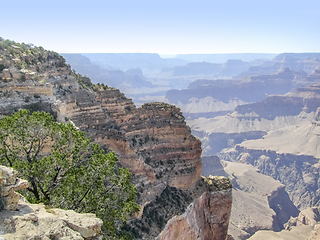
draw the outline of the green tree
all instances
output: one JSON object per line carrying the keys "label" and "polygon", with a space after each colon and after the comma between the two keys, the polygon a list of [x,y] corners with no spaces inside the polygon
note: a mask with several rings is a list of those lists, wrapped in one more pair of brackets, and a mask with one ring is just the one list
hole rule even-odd
{"label": "green tree", "polygon": [[27,199],[33,203],[42,202],[50,206],[74,210],[78,212],[87,212],[94,213],[104,221],[103,230],[109,237],[116,235],[120,226],[127,221],[127,217],[140,209],[135,203],[136,191],[135,187],[131,182],[130,172],[126,169],[117,167],[117,158],[113,152],[105,153],[98,144],[91,142],[84,132],[78,130],[71,124],[57,123],[49,113],[41,112],[35,112],[31,113],[27,110],[21,110],[12,115],[0,119],[0,163],[14,168],[19,171],[20,177],[29,180],[30,186],[24,193]]}

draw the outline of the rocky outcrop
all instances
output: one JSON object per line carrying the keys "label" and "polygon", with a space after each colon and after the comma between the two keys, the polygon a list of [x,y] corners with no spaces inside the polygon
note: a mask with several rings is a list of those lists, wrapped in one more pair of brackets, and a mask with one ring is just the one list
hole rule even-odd
{"label": "rocky outcrop", "polygon": [[[229,190],[224,190],[212,192],[204,192],[199,198],[195,199],[191,205],[189,205],[186,211],[183,215],[173,217],[167,224],[164,229],[160,234],[157,239],[162,240],[186,239],[190,240],[197,239],[210,239],[215,240],[226,239],[231,207],[232,203],[231,191],[229,183],[222,176],[222,188],[226,188]],[[220,183],[213,177],[205,178],[205,180],[209,185],[218,184]]]}
{"label": "rocky outcrop", "polygon": [[[197,202],[203,202],[203,198],[210,196],[207,200],[210,202],[201,206],[200,212],[202,211],[206,212],[206,216],[204,218],[203,214],[192,215],[193,221],[199,223],[202,227],[207,228],[207,224],[216,232],[226,233],[226,225],[229,220],[231,205],[231,188],[232,186],[228,178],[213,176],[201,177],[195,182],[191,188],[187,189],[179,189],[172,187],[167,187],[159,196],[144,207],[143,213],[139,219],[132,220],[126,227],[126,230],[135,233],[134,237],[138,239],[153,239],[158,236],[170,219],[179,216],[186,216],[185,211],[189,212],[190,205],[194,208],[198,207],[198,204],[194,205]],[[219,226],[217,225],[211,224],[209,217],[212,212],[219,215],[224,214],[229,218],[224,219]],[[173,235],[170,232],[179,232],[179,225],[174,224],[166,234]],[[221,205],[221,210],[211,208],[210,201]],[[206,233],[202,232],[197,239],[206,239],[206,236],[210,236],[208,230]],[[224,191],[229,191],[228,196],[224,195]],[[223,206],[223,202],[226,202],[226,206]],[[167,235],[163,235],[164,239],[166,239]],[[216,233],[211,236],[211,237],[215,237]],[[181,232],[181,237],[185,233]],[[229,201],[230,205],[227,202]]]}
{"label": "rocky outcrop", "polygon": [[158,103],[144,104],[141,108],[136,108],[130,99],[125,98],[123,94],[118,90],[111,89],[95,93],[80,90],[72,95],[67,99],[62,99],[62,103],[57,106],[57,118],[61,120],[68,119],[72,120],[76,126],[87,133],[95,142],[99,142],[101,146],[107,149],[115,151],[119,158],[122,165],[128,168],[135,176],[135,183],[140,193],[142,203],[153,200],[160,195],[167,185],[171,187],[184,188],[190,187],[201,175],[201,142],[191,135],[190,129],[185,122],[180,109],[165,103]]}
{"label": "rocky outcrop", "polygon": [[29,186],[28,181],[17,178],[18,174],[18,172],[11,168],[6,167],[4,166],[0,166],[0,210],[6,210],[13,211],[17,209],[20,196],[19,194],[14,191],[16,191],[28,188]]}
{"label": "rocky outcrop", "polygon": [[[201,179],[201,142],[191,134],[191,130],[186,124],[179,108],[165,103],[157,103],[145,104],[137,109],[131,99],[126,98],[119,90],[102,85],[93,85],[89,79],[71,71],[70,67],[59,61],[60,57],[53,53],[46,55],[47,51],[41,50],[39,54],[45,56],[43,60],[51,63],[47,70],[52,74],[42,79],[33,77],[24,81],[14,78],[1,82],[0,87],[7,90],[0,92],[0,115],[7,115],[21,108],[28,108],[32,111],[44,111],[51,112],[58,121],[65,122],[71,122],[81,130],[86,132],[91,139],[99,144],[107,151],[114,151],[117,155],[121,166],[129,168],[132,174],[133,181],[138,191],[138,203],[142,208],[136,219],[131,220],[129,226],[131,232],[148,239],[148,229],[143,227],[139,221],[148,221],[148,225],[153,229],[152,234],[158,235],[167,221],[175,215],[181,215],[192,201],[202,195],[207,190],[200,186]],[[160,204],[159,199],[165,199],[165,204],[169,206],[164,217],[162,214],[153,218],[148,217]],[[10,60],[6,69],[16,70],[12,55],[5,58]],[[224,223],[220,230],[226,232]],[[17,58],[23,58],[21,54],[17,52]],[[67,71],[59,71],[60,67]],[[56,62],[60,64],[52,64]]]}
{"label": "rocky outcrop", "polygon": [[286,226],[286,230],[290,230],[293,226],[310,225],[310,226],[315,227],[318,223],[320,220],[320,208],[318,207],[311,207],[313,208],[308,208],[300,212],[299,216],[292,218],[287,222]]}
{"label": "rocky outcrop", "polygon": [[24,198],[15,191],[27,188],[28,186],[28,182],[17,178],[18,172],[10,168],[0,166],[0,184],[4,184],[4,187],[1,193],[0,199],[4,198],[4,210],[1,211],[0,216],[0,238],[9,240],[18,239],[91,239],[102,239],[99,235],[102,224],[102,220],[96,218],[94,214],[80,214],[70,210],[64,210],[45,207],[43,204],[30,204],[22,200]]}
{"label": "rocky outcrop", "polygon": [[209,174],[221,174],[230,178],[233,186],[233,192],[232,196],[233,200],[231,215],[228,233],[236,240],[241,240],[246,239],[261,229],[279,231],[284,228],[284,224],[289,220],[291,216],[295,217],[300,213],[290,200],[288,195],[285,191],[284,185],[268,176],[261,174],[258,169],[248,164],[222,161],[220,164],[220,158],[213,156],[204,157],[204,162],[203,173]]}

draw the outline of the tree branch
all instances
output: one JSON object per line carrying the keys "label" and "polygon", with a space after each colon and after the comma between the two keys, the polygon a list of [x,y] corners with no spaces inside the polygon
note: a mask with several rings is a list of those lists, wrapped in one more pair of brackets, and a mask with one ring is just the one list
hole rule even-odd
{"label": "tree branch", "polygon": [[77,206],[76,204],[74,209],[78,208],[83,200],[87,195],[91,189],[91,186],[89,186],[86,192],[83,196],[79,201],[77,204]]}
{"label": "tree branch", "polygon": [[39,187],[42,193],[49,202],[50,202],[50,197],[44,190],[38,180],[37,182]]}
{"label": "tree branch", "polygon": [[53,179],[53,183],[49,186],[47,191],[45,192],[48,193],[51,189],[51,188],[55,187],[55,186],[57,182],[60,171],[62,168],[60,167],[58,167],[57,172],[54,177]]}

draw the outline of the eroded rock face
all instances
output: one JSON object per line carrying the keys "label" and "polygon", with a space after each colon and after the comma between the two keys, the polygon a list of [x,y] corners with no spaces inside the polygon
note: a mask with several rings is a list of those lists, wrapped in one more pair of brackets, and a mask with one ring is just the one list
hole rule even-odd
{"label": "eroded rock face", "polygon": [[[173,217],[167,224],[164,229],[157,238],[159,240],[166,240],[185,239],[189,240],[198,239],[204,240],[208,239],[217,240],[226,239],[232,203],[232,190],[228,186],[227,190],[223,190],[211,192],[206,192],[192,202],[188,207],[185,213],[179,216]],[[217,181],[211,176],[205,180],[210,185]]]}
{"label": "eroded rock face", "polygon": [[[226,196],[223,194],[214,194],[232,189],[231,183],[227,177],[211,176],[208,177],[201,177],[195,182],[191,188],[187,189],[178,189],[174,187],[166,187],[164,191],[154,200],[147,204],[143,209],[143,213],[139,219],[131,220],[126,229],[136,234],[133,236],[137,239],[155,239],[160,233],[171,218],[175,218],[182,215],[185,216],[189,210],[191,204],[195,209],[200,206],[203,210],[199,209],[200,213],[202,211],[206,212],[206,218],[204,218],[202,214],[192,216],[194,221],[205,225],[208,224],[212,227],[210,222],[208,219],[210,214],[213,213],[212,218],[216,218],[215,215],[221,216],[219,208],[212,210],[208,204],[203,206],[195,203],[204,197],[206,192],[211,196],[209,200],[218,204],[222,204]],[[214,226],[216,232],[224,232],[226,227],[224,219],[223,224]],[[221,211],[228,216],[230,215],[230,209],[227,202],[226,207],[222,207]],[[170,228],[170,229],[178,234],[181,230],[178,224]],[[207,235],[202,232],[199,239],[205,239],[204,237],[210,235]],[[182,237],[184,233],[182,230]],[[210,236],[214,237],[215,235]]]}
{"label": "eroded rock face", "polygon": [[[0,104],[0,115],[8,115],[21,108],[28,108],[32,111],[47,111],[52,113],[58,121],[65,122],[72,121],[76,127],[85,132],[96,142],[100,144],[106,151],[114,151],[119,158],[121,165],[131,171],[134,183],[138,191],[138,197],[137,201],[142,208],[137,220],[146,218],[144,209],[150,209],[167,189],[180,200],[187,206],[195,199],[201,196],[206,190],[199,186],[195,189],[201,178],[201,142],[192,135],[190,129],[186,124],[179,108],[163,103],[144,104],[141,108],[136,108],[131,99],[127,99],[118,89],[103,87],[94,90],[89,79],[73,73],[57,55],[44,54],[46,57],[43,64],[47,61],[51,63],[46,72],[42,69],[39,73],[49,73],[39,78],[31,77],[24,80],[13,78],[1,82],[0,87],[7,90],[1,93]],[[179,204],[173,204],[172,208],[160,222],[150,222],[151,226],[158,226],[154,232],[156,237],[167,220],[178,214],[182,214],[186,208],[179,207]],[[148,237],[147,229],[134,227],[134,231],[141,231],[142,236]],[[6,67],[16,72],[14,63],[9,61]],[[223,223],[220,230],[226,233],[226,227]]]}
{"label": "eroded rock face", "polygon": [[191,135],[190,129],[185,122],[180,109],[168,104],[162,103],[155,103],[145,104],[139,108],[136,108],[131,100],[126,98],[118,89],[109,89],[108,90],[97,92],[89,92],[84,90],[80,90],[71,95],[61,99],[61,104],[56,105],[58,119],[62,120],[67,118],[73,121],[75,125],[84,131],[103,147],[108,150],[115,151],[119,158],[122,166],[129,168],[135,177],[135,185],[139,188],[141,199],[141,205],[148,201],[154,200],[167,186],[188,189],[201,175],[201,142]]}
{"label": "eroded rock face", "polygon": [[17,209],[20,196],[19,194],[14,191],[16,191],[28,188],[29,186],[28,181],[17,178],[18,172],[11,168],[6,167],[4,166],[0,166],[0,210],[6,210],[13,211]]}
{"label": "eroded rock face", "polygon": [[319,239],[320,229],[320,220],[319,207],[314,207],[312,208],[308,208],[300,212],[299,216],[290,219],[287,223],[285,229],[280,232],[263,231],[259,231],[249,239],[256,240],[284,240],[288,239],[299,240],[315,240]]}
{"label": "eroded rock face", "polygon": [[259,169],[261,173],[270,176],[284,184],[289,195],[292,201],[298,209],[302,210],[309,207],[318,205],[320,200],[319,193],[319,169],[318,158],[306,155],[297,155],[285,153],[279,153],[269,150],[251,149],[240,146],[236,146],[235,149],[225,152],[220,156],[226,159],[233,159],[233,161],[241,162],[251,164]]}
{"label": "eroded rock face", "polygon": [[21,195],[13,191],[24,189],[28,187],[28,182],[17,178],[18,172],[10,168],[0,166],[0,183],[4,184],[4,190],[2,193],[4,197],[4,210],[0,214],[0,231],[1,239],[11,240],[18,239],[91,239],[100,239],[99,233],[103,222],[93,214],[80,214],[70,210],[53,209],[47,208],[42,204],[30,204],[21,200],[20,201]]}
{"label": "eroded rock face", "polygon": [[233,186],[233,191],[232,195],[233,201],[230,221],[228,233],[236,240],[242,240],[247,239],[252,235],[259,230],[270,230],[279,231],[284,228],[284,224],[289,220],[291,216],[295,217],[298,216],[299,212],[289,198],[288,193],[286,193],[284,185],[270,177],[259,173],[258,169],[248,164],[222,161],[220,164],[220,158],[213,156],[209,157],[204,157],[204,165],[202,169],[203,174],[210,174],[215,175],[220,174],[229,177]]}
{"label": "eroded rock face", "polygon": [[[163,103],[144,104],[141,108],[136,108],[131,99],[127,99],[118,89],[106,88],[95,91],[90,87],[90,79],[72,73],[69,66],[65,65],[62,58],[58,55],[44,51],[39,53],[42,57],[41,67],[34,77],[27,78],[22,81],[17,78],[11,78],[1,82],[0,86],[3,91],[0,92],[0,115],[8,115],[22,108],[27,108],[33,111],[44,111],[51,112],[59,121],[66,122],[70,120],[81,130],[86,132],[92,139],[108,151],[115,151],[119,158],[122,166],[129,168],[135,176],[135,183],[141,192],[141,205],[152,200],[161,193],[166,186],[182,188],[189,188],[201,175],[201,142],[191,135],[190,129],[186,124],[179,108]],[[18,71],[13,58],[8,57],[4,65],[12,72]],[[33,68],[32,62],[27,66],[30,72]]]}

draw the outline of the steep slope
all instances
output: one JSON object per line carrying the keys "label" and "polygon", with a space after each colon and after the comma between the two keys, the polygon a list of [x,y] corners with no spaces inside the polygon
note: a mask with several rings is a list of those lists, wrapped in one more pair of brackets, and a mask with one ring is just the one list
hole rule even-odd
{"label": "steep slope", "polygon": [[[3,67],[1,74],[5,74],[5,80],[1,82],[0,115],[7,115],[21,108],[28,108],[33,111],[40,110],[51,112],[58,121],[66,122],[71,121],[80,129],[86,132],[94,141],[99,143],[107,151],[115,151],[119,158],[122,166],[129,168],[138,191],[138,197],[137,201],[141,206],[141,211],[138,217],[131,220],[127,228],[136,237],[146,239],[157,236],[164,226],[165,222],[174,216],[182,214],[185,208],[205,192],[219,191],[219,188],[209,188],[207,183],[202,183],[201,172],[201,142],[192,135],[190,129],[186,124],[179,108],[163,103],[146,104],[137,109],[131,99],[126,98],[119,90],[99,84],[92,84],[89,78],[74,73],[58,54],[41,49],[22,45],[8,41],[1,41],[0,45],[1,63]],[[34,75],[40,77],[32,77],[33,62],[28,63],[23,70],[17,68],[15,62],[33,55],[37,49],[42,60],[38,65],[42,66]],[[161,214],[150,218],[159,204],[158,200],[164,198],[164,203],[168,205],[171,199],[166,198],[167,192],[172,193],[176,200],[171,206],[165,216]],[[226,233],[226,227],[229,218],[226,218],[221,231]],[[18,77],[25,71],[31,76],[22,79]],[[140,221],[148,222],[148,226],[152,227],[151,234],[145,224],[141,225]],[[230,213],[230,209],[226,206],[225,211],[226,217]],[[231,201],[230,193],[222,194]],[[161,204],[162,209],[167,205]],[[181,200],[183,203],[180,207]]]}
{"label": "steep slope", "polygon": [[271,230],[278,231],[284,228],[284,224],[292,217],[296,217],[299,213],[298,209],[294,206],[285,190],[284,185],[270,177],[259,173],[258,169],[250,165],[241,163],[221,161],[217,156],[208,156],[203,158],[203,163],[202,174],[224,175],[230,178],[233,186],[233,200],[232,209],[228,233],[236,240],[246,239],[259,230]]}

